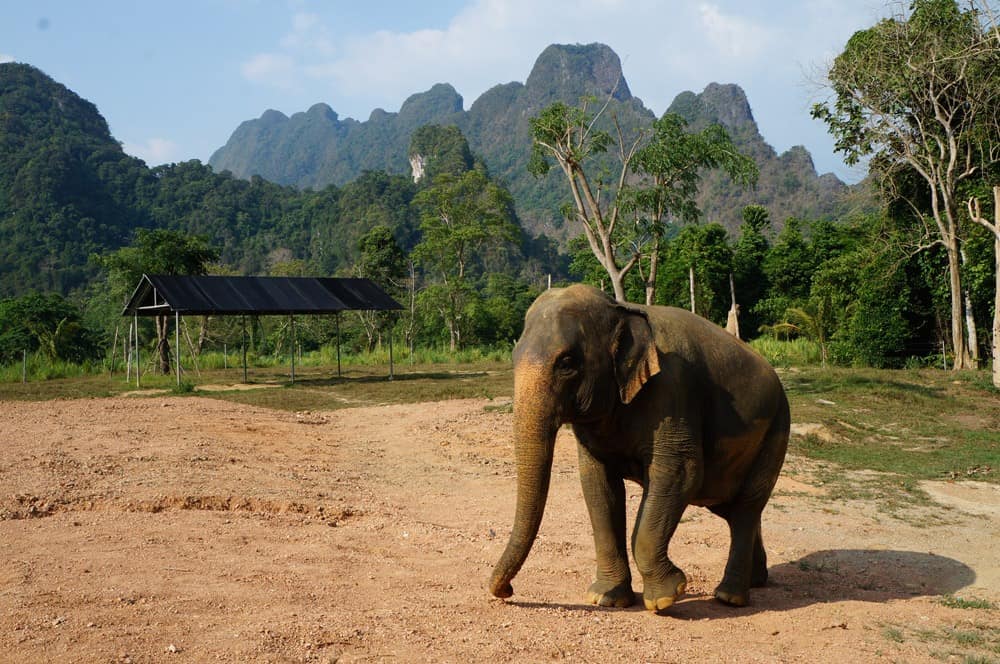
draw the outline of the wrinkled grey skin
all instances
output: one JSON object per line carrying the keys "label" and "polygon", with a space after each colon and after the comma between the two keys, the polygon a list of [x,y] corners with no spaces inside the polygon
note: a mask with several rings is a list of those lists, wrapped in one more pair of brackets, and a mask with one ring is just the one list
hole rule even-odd
{"label": "wrinkled grey skin", "polygon": [[490,591],[499,598],[512,596],[511,581],[523,564],[537,535],[547,497],[556,433],[561,424],[571,423],[577,438],[582,486],[592,524],[597,560],[596,579],[586,594],[592,604],[625,607],[635,602],[627,554],[624,480],[634,480],[644,488],[632,538],[632,551],[642,577],[644,602],[648,610],[663,612],[685,590],[686,576],[668,557],[669,541],[687,505],[703,505],[729,522],[731,541],[728,563],[715,596],[724,603],[742,607],[749,601],[749,588],[767,582],[767,564],[760,531],[760,516],[777,479],[786,451],[790,425],[787,399],[775,371],[749,347],[706,319],[676,308],[619,305],[596,289],[580,285],[546,291],[527,312],[524,332],[514,351],[514,419],[517,472],[517,507],[510,540],[490,579]]}

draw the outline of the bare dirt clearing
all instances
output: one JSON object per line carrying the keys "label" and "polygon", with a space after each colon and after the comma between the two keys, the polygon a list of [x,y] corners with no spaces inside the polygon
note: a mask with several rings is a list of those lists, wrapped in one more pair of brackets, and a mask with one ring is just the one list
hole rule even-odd
{"label": "bare dirt clearing", "polygon": [[[599,609],[580,602],[592,574],[593,546],[576,470],[576,452],[570,431],[560,433],[549,501],[540,535],[507,603],[490,598],[484,584],[506,541],[513,513],[514,493],[510,413],[488,411],[485,399],[290,414],[203,398],[155,397],[0,403],[0,662],[288,661],[716,661],[961,661],[970,654],[989,662],[1000,657],[1000,610],[945,607],[941,594],[1000,601],[1000,497],[994,484],[934,483],[927,490],[940,503],[890,515],[868,501],[834,502],[814,482],[808,461],[792,456],[763,522],[773,583],[753,593],[751,607],[733,610],[710,598],[724,566],[728,537],[723,522],[701,509],[690,509],[673,540],[671,556],[689,575],[688,594],[663,618],[644,611]],[[638,506],[638,491],[632,487],[629,504]]]}

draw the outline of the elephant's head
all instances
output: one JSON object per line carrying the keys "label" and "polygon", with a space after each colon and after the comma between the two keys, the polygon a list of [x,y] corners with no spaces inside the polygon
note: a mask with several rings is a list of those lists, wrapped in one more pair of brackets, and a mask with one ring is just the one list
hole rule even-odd
{"label": "elephant's head", "polygon": [[660,371],[658,354],[650,324],[644,312],[615,303],[599,290],[577,284],[565,289],[550,289],[535,301],[526,315],[524,331],[514,351],[514,407],[515,451],[518,477],[516,515],[509,542],[491,577],[490,590],[496,597],[510,597],[513,592],[510,582],[525,561],[539,529],[547,497],[556,433],[563,423],[596,420],[606,416],[621,404],[631,402],[646,381]]}

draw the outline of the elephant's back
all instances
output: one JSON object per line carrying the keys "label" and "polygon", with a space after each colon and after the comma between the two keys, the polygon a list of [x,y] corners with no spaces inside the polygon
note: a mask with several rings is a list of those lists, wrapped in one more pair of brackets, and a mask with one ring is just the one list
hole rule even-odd
{"label": "elephant's back", "polygon": [[704,388],[716,393],[715,398],[742,405],[749,416],[751,411],[756,415],[766,412],[773,413],[780,409],[784,399],[784,391],[777,373],[765,358],[747,344],[711,321],[679,307],[647,307],[647,314],[656,331],[658,348],[663,356],[676,358],[693,373],[692,378],[704,383]]}

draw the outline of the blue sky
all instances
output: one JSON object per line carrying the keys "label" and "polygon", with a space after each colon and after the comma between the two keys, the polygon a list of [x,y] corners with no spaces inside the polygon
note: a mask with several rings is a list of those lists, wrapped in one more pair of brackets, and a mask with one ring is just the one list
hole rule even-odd
{"label": "blue sky", "polygon": [[810,104],[824,97],[823,72],[853,32],[871,25],[890,10],[883,0],[688,0],[436,0],[429,2],[382,0],[173,0],[163,3],[143,0],[8,0],[0,16],[0,61],[29,62],[96,105],[125,149],[153,165],[196,158],[205,162],[241,122],[273,108],[289,115],[325,101],[342,117],[366,120],[375,107],[396,112],[406,97],[440,82],[450,82],[464,98],[465,108],[492,85],[526,79],[537,56],[550,43],[606,43],[620,55],[630,91],[659,116],[681,90],[701,91],[709,82],[736,83],[744,87],[764,138],[780,152],[800,143],[808,147],[820,172],[832,171],[852,183],[864,175],[843,165],[823,125],[809,117]]}

